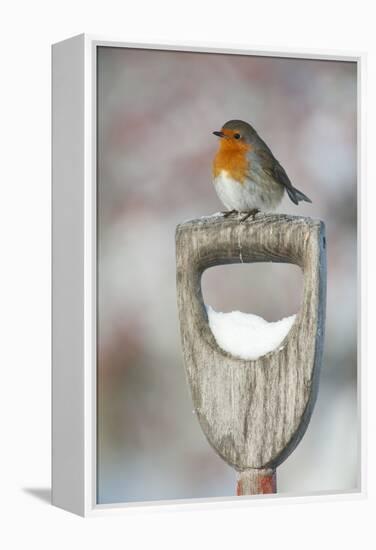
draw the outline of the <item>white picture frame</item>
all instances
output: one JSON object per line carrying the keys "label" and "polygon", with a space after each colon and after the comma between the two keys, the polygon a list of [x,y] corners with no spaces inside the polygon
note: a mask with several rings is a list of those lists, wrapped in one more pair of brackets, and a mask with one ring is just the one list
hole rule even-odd
{"label": "white picture frame", "polygon": [[[240,49],[229,46],[181,44],[134,44],[99,38],[83,34],[52,45],[52,191],[53,239],[52,270],[53,276],[52,347],[52,501],[54,505],[82,516],[106,514],[148,506],[193,507],[244,506],[308,500],[362,498],[366,495],[364,455],[365,373],[362,365],[363,329],[365,313],[363,293],[364,275],[360,267],[364,257],[364,207],[363,165],[364,117],[363,111],[365,53],[346,55],[336,52],[286,51]],[[351,61],[357,63],[358,71],[358,349],[358,363],[359,443],[361,455],[358,489],[354,493],[286,496],[274,495],[250,497],[157,502],[136,504],[130,503],[107,505],[97,505],[96,470],[96,224],[96,51],[99,46],[126,48],[140,48],[281,57]]]}

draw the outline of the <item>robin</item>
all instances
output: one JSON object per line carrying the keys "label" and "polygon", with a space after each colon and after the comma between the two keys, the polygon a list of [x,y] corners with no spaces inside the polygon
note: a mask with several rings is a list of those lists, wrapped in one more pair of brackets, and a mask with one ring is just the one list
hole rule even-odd
{"label": "robin", "polygon": [[270,149],[250,124],[240,120],[232,120],[225,123],[220,131],[212,132],[220,138],[219,147],[213,162],[213,182],[218,196],[228,211],[223,213],[226,217],[234,213],[246,213],[241,221],[245,221],[250,216],[254,217],[257,212],[274,210],[282,200],[285,189],[292,202],[298,205],[299,201],[312,202],[307,196],[293,186],[284,169],[274,156]]}

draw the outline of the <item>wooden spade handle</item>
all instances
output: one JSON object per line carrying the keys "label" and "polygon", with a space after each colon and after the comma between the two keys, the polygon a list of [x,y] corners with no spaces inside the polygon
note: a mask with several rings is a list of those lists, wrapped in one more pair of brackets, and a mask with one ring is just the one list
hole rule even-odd
{"label": "wooden spade handle", "polygon": [[[183,353],[187,377],[197,418],[210,444],[225,461],[239,472],[249,472],[240,479],[241,492],[255,487],[253,470],[274,469],[289,456],[303,436],[308,425],[316,398],[323,350],[326,286],[326,246],[324,225],[321,221],[297,216],[258,214],[255,220],[248,220],[242,223],[235,217],[225,219],[220,215],[190,221],[178,226],[176,234],[177,274],[177,294]],[[221,264],[263,262],[293,263],[299,265],[303,273],[304,286],[302,303],[293,326],[279,348],[255,360],[245,360],[235,357],[219,348],[210,329],[201,289],[202,272],[209,267]]]}

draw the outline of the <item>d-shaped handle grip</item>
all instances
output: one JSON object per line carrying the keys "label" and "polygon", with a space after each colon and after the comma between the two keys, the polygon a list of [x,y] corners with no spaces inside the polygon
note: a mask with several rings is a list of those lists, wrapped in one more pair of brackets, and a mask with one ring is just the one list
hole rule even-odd
{"label": "d-shaped handle grip", "polygon": [[[187,376],[197,417],[208,440],[216,451],[226,462],[240,471],[252,468],[274,468],[288,456],[299,442],[307,427],[317,395],[319,372],[322,357],[325,313],[326,273],[325,229],[322,222],[308,218],[280,215],[260,215],[255,220],[242,223],[237,219],[224,219],[221,215],[189,221],[177,227],[176,236],[177,268],[177,294],[183,353]],[[201,289],[201,277],[204,270],[212,266],[231,263],[270,262],[296,263],[303,270],[304,284],[302,305],[293,326],[279,350],[271,352],[256,360],[245,360],[237,358],[219,348],[209,327]]]}

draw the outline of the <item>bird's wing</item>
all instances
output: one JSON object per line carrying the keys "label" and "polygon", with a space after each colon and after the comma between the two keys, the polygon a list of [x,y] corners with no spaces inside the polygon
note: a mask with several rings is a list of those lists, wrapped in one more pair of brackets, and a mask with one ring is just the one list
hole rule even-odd
{"label": "bird's wing", "polygon": [[285,170],[273,155],[267,145],[263,142],[261,146],[256,149],[256,152],[263,170],[268,175],[283,186],[292,202],[293,202],[297,205],[301,199],[309,202],[311,202],[309,198],[295,188],[293,186]]}

